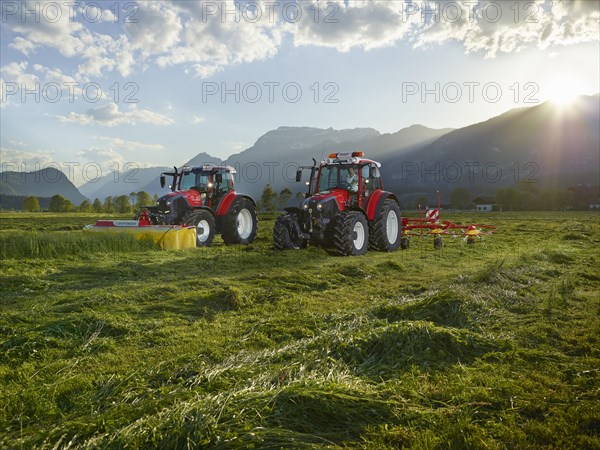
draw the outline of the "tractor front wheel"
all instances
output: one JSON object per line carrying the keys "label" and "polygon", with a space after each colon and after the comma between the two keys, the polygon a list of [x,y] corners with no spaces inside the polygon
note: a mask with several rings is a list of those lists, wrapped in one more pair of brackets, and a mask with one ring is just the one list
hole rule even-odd
{"label": "tractor front wheel", "polygon": [[336,251],[341,255],[346,256],[355,256],[362,255],[367,251],[369,239],[369,230],[368,223],[365,217],[361,212],[355,211],[345,211],[340,213],[335,223],[333,240]]}
{"label": "tractor front wheel", "polygon": [[234,203],[223,219],[222,237],[226,245],[241,244],[249,244],[253,242],[256,236],[258,224],[255,208],[252,202],[246,198],[241,198]]}
{"label": "tractor front wheel", "polygon": [[274,244],[276,248],[280,250],[305,248],[307,245],[307,240],[302,238],[297,235],[293,222],[297,221],[297,216],[290,214],[286,214],[278,217],[276,220],[273,231]]}
{"label": "tractor front wheel", "polygon": [[213,216],[210,212],[203,210],[191,211],[185,214],[182,219],[182,223],[189,226],[194,226],[196,229],[196,247],[209,246],[212,242],[215,235],[215,220]]}
{"label": "tractor front wheel", "polygon": [[400,210],[397,202],[388,198],[376,214],[370,226],[370,247],[378,251],[389,252],[397,250],[401,243],[401,229]]}

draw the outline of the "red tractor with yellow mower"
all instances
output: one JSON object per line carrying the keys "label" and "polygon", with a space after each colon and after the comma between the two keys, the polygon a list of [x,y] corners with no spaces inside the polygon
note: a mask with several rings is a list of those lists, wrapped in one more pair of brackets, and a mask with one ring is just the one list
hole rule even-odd
{"label": "red tractor with yellow mower", "polygon": [[399,202],[397,197],[391,192],[384,190],[380,172],[381,163],[365,158],[363,152],[332,153],[319,166],[313,158],[314,166],[301,166],[296,173],[296,181],[301,182],[303,170],[310,170],[308,190],[300,208],[285,208],[286,213],[277,218],[274,227],[273,234],[275,247],[280,250],[305,248],[309,243],[334,248],[339,255],[363,255],[369,248],[380,251],[388,252],[396,250],[400,245],[402,235]]}
{"label": "red tractor with yellow mower", "polygon": [[171,225],[192,226],[196,228],[196,246],[207,246],[211,244],[216,233],[220,233],[226,244],[248,244],[254,241],[257,231],[256,205],[252,197],[234,192],[234,181],[235,169],[229,166],[206,165],[192,168],[185,167],[180,171],[175,167],[173,172],[164,172],[160,178],[161,187],[165,187],[167,175],[173,178],[170,186],[171,192],[158,199],[156,205],[144,207],[138,218],[152,225]]}

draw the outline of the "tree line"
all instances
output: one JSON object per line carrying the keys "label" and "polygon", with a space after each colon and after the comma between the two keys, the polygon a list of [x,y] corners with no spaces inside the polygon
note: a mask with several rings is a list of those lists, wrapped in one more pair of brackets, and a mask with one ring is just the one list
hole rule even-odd
{"label": "tree line", "polygon": [[[565,189],[540,188],[536,185],[531,183],[521,183],[511,187],[497,190],[494,197],[487,199],[490,203],[495,204],[497,208],[507,211],[534,210],[545,210],[588,209],[590,203],[595,203],[599,200],[592,195],[585,195],[575,188]],[[55,195],[51,198],[48,210],[52,212],[84,212],[107,213],[131,213],[151,204],[155,204],[158,199],[156,193],[153,197],[145,191],[133,192],[128,195],[112,196],[106,197],[103,202],[97,198],[92,202],[86,200],[76,207],[71,201],[60,195]],[[288,187],[277,192],[268,183],[263,190],[262,194],[257,206],[260,211],[272,212],[283,209],[289,205],[293,197],[298,204],[305,198],[302,192],[293,193]],[[455,188],[450,195],[450,207],[457,209],[471,209],[473,205],[473,195],[467,188]],[[38,197],[34,196],[25,197],[23,209],[27,211],[41,211]],[[429,205],[429,200],[421,196],[414,202],[414,207]]]}
{"label": "tree line", "polygon": [[[61,195],[55,195],[51,197],[48,210],[52,212],[81,212],[85,213],[89,212],[102,213],[131,213],[140,209],[144,206],[155,204],[158,197],[155,193],[154,198],[144,191],[139,192],[133,192],[128,195],[112,196],[106,197],[103,202],[97,198],[92,202],[85,200],[79,206],[75,206],[72,202]],[[24,199],[23,205],[23,209],[30,212],[41,211],[40,203],[38,197],[34,196],[29,196]]]}
{"label": "tree line", "polygon": [[[562,189],[556,188],[542,188],[532,183],[520,183],[514,186],[497,190],[494,196],[485,199],[485,203],[491,203],[497,208],[505,211],[538,210],[587,210],[592,203],[598,203],[598,188],[581,189],[577,188]],[[274,191],[271,185],[267,184],[258,203],[259,210],[272,212],[286,208],[294,195],[291,190],[287,188],[278,193]],[[450,191],[449,206],[454,209],[468,210],[474,208],[474,193],[463,187]],[[418,208],[419,207],[432,206],[431,200],[423,196],[419,196],[410,207]],[[300,203],[305,198],[303,192],[298,192],[295,196],[296,203]]]}

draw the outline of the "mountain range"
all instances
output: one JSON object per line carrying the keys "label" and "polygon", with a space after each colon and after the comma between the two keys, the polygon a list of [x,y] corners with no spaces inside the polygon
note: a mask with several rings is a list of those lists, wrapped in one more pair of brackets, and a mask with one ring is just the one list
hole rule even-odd
{"label": "mountain range", "polygon": [[[294,183],[296,165],[312,165],[312,157],[319,161],[331,153],[349,151],[364,151],[367,157],[381,162],[385,188],[397,193],[406,203],[417,196],[433,198],[438,188],[446,199],[455,187],[466,187],[474,195],[492,195],[497,189],[521,182],[537,183],[541,186],[567,187],[573,183],[598,185],[600,169],[600,96],[580,96],[567,107],[548,102],[531,107],[514,109],[491,119],[459,129],[434,129],[416,124],[393,133],[383,134],[372,128],[343,129],[282,126],[263,135],[249,148],[224,160],[201,152],[182,165],[197,166],[207,163],[229,164],[237,169],[237,189],[258,198],[267,182],[277,191],[287,187],[294,191],[303,191],[304,185]],[[50,184],[35,180],[45,178],[33,173],[26,175],[3,172],[1,176],[0,193],[7,195],[51,195],[58,193],[78,204],[86,197],[90,200],[140,191],[161,195],[167,191],[160,188],[158,179],[161,172],[173,169],[168,167],[137,168],[120,174],[109,174],[80,186],[79,191],[64,177]]]}

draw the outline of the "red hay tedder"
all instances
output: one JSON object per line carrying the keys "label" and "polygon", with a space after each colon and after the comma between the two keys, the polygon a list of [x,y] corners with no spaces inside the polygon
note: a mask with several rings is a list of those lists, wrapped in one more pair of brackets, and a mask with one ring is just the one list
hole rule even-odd
{"label": "red hay tedder", "polygon": [[477,224],[459,225],[453,222],[446,220],[440,221],[440,194],[437,190],[437,209],[427,209],[424,218],[419,205],[419,217],[402,217],[402,228],[401,249],[408,249],[410,244],[410,237],[424,237],[430,235],[435,239],[433,241],[435,249],[441,249],[443,245],[442,235],[446,235],[455,238],[462,238],[468,245],[472,245],[478,240],[483,240],[485,235],[490,235],[496,231],[496,227],[491,225]]}

